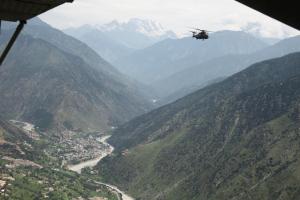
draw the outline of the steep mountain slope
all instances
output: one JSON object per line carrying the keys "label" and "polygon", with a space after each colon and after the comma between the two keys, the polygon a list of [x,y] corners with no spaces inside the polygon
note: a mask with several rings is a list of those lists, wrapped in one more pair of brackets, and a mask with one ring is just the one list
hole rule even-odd
{"label": "steep mountain slope", "polygon": [[[94,68],[101,71],[106,73],[114,78],[127,85],[133,87],[132,85],[135,85],[135,83],[127,77],[122,74],[114,67],[102,58],[92,49],[84,43],[77,39],[65,34],[61,31],[52,27],[43,21],[38,18],[33,18],[35,19],[30,20],[24,29],[24,33],[28,34],[35,38],[44,40],[52,44],[62,50],[73,55],[80,57],[89,65]],[[16,23],[9,23],[3,22],[2,27],[3,29],[7,29],[9,30],[15,28]]]}
{"label": "steep mountain slope", "polygon": [[153,84],[152,87],[157,89],[162,96],[167,96],[173,93],[176,93],[184,88],[194,88],[198,86],[199,90],[202,84],[204,84],[210,81],[223,76],[229,76],[240,71],[244,69],[248,66],[260,61],[282,56],[287,55],[287,54],[300,51],[300,36],[297,36],[283,40],[275,45],[271,46],[254,53],[246,55],[245,54],[241,55],[229,55],[216,58],[188,68],[174,74],[168,77]]}
{"label": "steep mountain slope", "polygon": [[[137,91],[133,89],[121,80],[117,79],[118,73],[113,74],[113,69],[102,70],[99,68],[92,67],[88,64],[81,57],[68,53],[41,39],[35,39],[29,35],[25,35],[20,37],[6,61],[0,69],[0,80],[1,78],[0,92],[2,95],[0,101],[0,111],[3,116],[8,119],[20,119],[31,122],[37,125],[41,128],[58,127],[62,127],[66,124],[75,129],[99,129],[104,130],[113,125],[117,125],[126,121],[142,113],[146,112],[150,105]],[[8,38],[2,35],[0,44]],[[94,59],[101,59],[99,56]],[[101,63],[97,64],[102,67]]]}
{"label": "steep mountain slope", "polygon": [[117,130],[110,141],[118,151],[99,165],[99,170],[104,179],[114,183],[129,191],[135,197],[141,199],[170,199],[174,200],[185,199],[209,200],[226,199],[243,199],[280,200],[298,199],[300,195],[300,162],[299,158],[300,146],[299,128],[300,116],[300,52],[283,57],[258,63],[220,83],[209,86],[171,104],[134,119]]}
{"label": "steep mountain slope", "polygon": [[119,70],[128,75],[142,82],[149,84],[167,77],[188,67],[222,56],[234,54],[242,54],[251,53],[266,47],[266,44],[250,35],[243,32],[225,31],[221,31],[211,35],[210,39],[206,41],[197,41],[192,38],[174,39],[168,39],[149,47],[139,51],[137,51],[126,57],[121,58],[114,63]]}
{"label": "steep mountain slope", "polygon": [[29,22],[24,31],[35,38],[42,39],[52,44],[62,50],[68,53],[72,54],[81,58],[89,65],[102,73],[104,73],[116,81],[119,82],[129,88],[136,93],[141,95],[148,99],[152,99],[155,95],[152,89],[136,81],[121,73],[113,66],[101,57],[92,49],[84,43],[76,39],[65,34],[61,31],[53,28],[38,18],[35,18]]}
{"label": "steep mountain slope", "polygon": [[112,63],[117,59],[120,57],[122,57],[126,56],[134,51],[134,49],[129,48],[116,41],[111,38],[106,34],[98,29],[95,28],[88,25],[84,25],[84,26],[76,28],[72,28],[64,30],[64,32],[76,38],[85,43],[95,50],[102,57],[106,60]]}
{"label": "steep mountain slope", "polygon": [[109,37],[131,49],[140,49],[145,48],[167,38],[176,38],[176,34],[174,32],[167,30],[160,24],[154,21],[135,18],[133,18],[126,22],[121,23],[117,21],[113,21],[110,23],[98,26],[98,29],[105,33],[110,36]]}
{"label": "steep mountain slope", "polygon": [[84,43],[76,39],[65,34],[59,30],[53,28],[38,18],[34,18],[33,20],[30,20],[25,28],[24,33],[28,34],[35,38],[42,39],[52,44],[62,50],[66,52],[82,58],[86,63],[98,70],[104,71],[110,75],[121,79],[122,75],[113,67],[109,63],[103,59],[94,51]]}
{"label": "steep mountain slope", "polygon": [[[0,154],[2,159],[2,156],[11,156],[20,158],[29,159],[29,155],[25,154],[24,152],[26,151],[26,147],[25,143],[33,145],[33,140],[23,131],[22,130],[15,127],[11,124],[4,120],[3,121],[0,117],[0,146],[1,152]],[[38,153],[35,155],[38,156]]]}
{"label": "steep mountain slope", "polygon": [[[209,81],[203,82],[200,80],[194,84],[188,85],[185,87],[182,87],[181,84],[176,88],[175,92],[173,87],[169,90],[165,90],[165,93],[161,92],[157,92],[157,96],[158,96],[156,100],[158,101],[155,103],[161,106],[172,103],[173,102],[188,95],[197,91],[202,88],[206,87],[206,86],[220,82],[226,79],[228,77],[220,77]],[[165,87],[166,86],[162,85],[160,86],[161,90],[159,91],[164,91]],[[185,82],[183,82],[183,86]],[[168,84],[168,82],[165,83]],[[200,84],[197,83],[200,82]]]}

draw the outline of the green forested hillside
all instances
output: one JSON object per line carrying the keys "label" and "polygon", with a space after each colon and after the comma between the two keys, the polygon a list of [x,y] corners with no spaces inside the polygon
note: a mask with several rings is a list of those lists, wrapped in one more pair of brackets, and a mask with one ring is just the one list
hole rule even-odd
{"label": "green forested hillside", "polygon": [[[93,197],[104,197],[109,200],[118,200],[116,194],[115,194],[105,187],[100,186],[92,182],[88,177],[82,176],[79,177],[78,174],[66,170],[61,168],[58,159],[51,156],[47,153],[47,149],[52,148],[51,140],[40,133],[27,131],[10,122],[3,120],[0,116],[0,196],[0,200],[42,200],[46,199],[57,200],[82,199],[89,199]],[[31,137],[35,134],[38,134],[37,138]]]}
{"label": "green forested hillside", "polygon": [[174,200],[191,199],[204,200],[237,199],[246,200],[250,199],[269,200],[295,200],[300,198],[300,63],[300,52],[280,58],[266,61],[254,65],[222,82],[207,87],[177,101],[135,119],[121,127],[116,131],[110,141],[117,149],[114,155],[105,159],[98,167],[103,179],[121,187],[138,199],[167,199]]}

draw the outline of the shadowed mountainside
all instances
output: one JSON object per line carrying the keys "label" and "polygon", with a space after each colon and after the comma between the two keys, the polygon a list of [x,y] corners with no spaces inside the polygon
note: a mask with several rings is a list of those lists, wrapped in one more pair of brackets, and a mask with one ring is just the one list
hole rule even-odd
{"label": "shadowed mountainside", "polygon": [[[116,126],[132,118],[149,110],[152,106],[149,101],[144,98],[140,89],[133,84],[129,79],[120,73],[100,57],[92,50],[81,42],[66,35],[57,30],[52,28],[38,20],[36,23],[28,27],[26,32],[18,40],[4,64],[0,69],[0,77],[1,81],[0,90],[3,96],[0,100],[0,107],[2,115],[8,119],[20,119],[29,121],[33,123],[38,122],[40,118],[44,119],[40,125],[42,127],[47,128],[55,126],[62,127],[66,125],[75,129],[79,128],[86,129],[107,129],[111,126]],[[9,33],[7,32],[2,34],[0,44],[7,41]]]}

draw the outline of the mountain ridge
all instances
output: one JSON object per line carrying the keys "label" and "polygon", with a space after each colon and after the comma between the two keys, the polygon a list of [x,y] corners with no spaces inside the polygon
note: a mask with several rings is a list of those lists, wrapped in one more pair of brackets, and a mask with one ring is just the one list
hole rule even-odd
{"label": "mountain ridge", "polygon": [[[91,129],[108,130],[111,126],[115,126],[133,117],[146,111],[152,107],[150,103],[139,92],[140,89],[135,86],[124,76],[102,59],[95,53],[89,49],[89,53],[80,58],[80,50],[74,50],[69,53],[67,49],[72,46],[83,45],[78,41],[69,37],[56,30],[52,29],[46,26],[28,27],[26,32],[19,38],[3,66],[0,68],[0,75],[3,82],[0,88],[1,92],[6,95],[0,100],[2,114],[8,119],[20,119],[27,120],[34,123],[39,122],[38,118],[45,118],[42,124],[35,124],[43,128],[63,128],[67,124],[72,124],[72,129],[82,129],[86,130]],[[67,38],[67,41],[74,41],[75,43],[60,49],[63,44],[58,41],[62,38]],[[43,38],[54,32],[52,37],[48,43]],[[95,58],[87,63],[86,60],[95,55]],[[9,36],[6,33],[7,37],[1,37],[2,42]],[[59,42],[61,45],[54,45]],[[97,60],[101,62],[93,63]],[[34,32],[33,37],[30,33]]]}
{"label": "mountain ridge", "polygon": [[103,32],[93,27],[86,25],[84,25],[84,26],[76,28],[72,28],[64,30],[65,33],[76,38],[90,46],[92,48],[100,55],[106,60],[112,63],[119,57],[127,55],[134,51],[134,49],[129,48],[116,41]]}
{"label": "mountain ridge", "polygon": [[300,51],[299,44],[300,46],[300,37],[296,36],[281,41],[275,44],[276,45],[269,46],[256,52],[249,54],[239,54],[227,55],[209,60],[209,61],[201,63],[201,64],[189,67],[153,84],[152,87],[155,88],[159,88],[161,93],[165,95],[170,94],[176,91],[181,88],[185,88],[194,87],[200,89],[202,85],[208,81],[212,81],[217,78],[229,76],[240,71],[244,69],[250,65],[264,60],[282,56],[287,55],[287,54]]}
{"label": "mountain ridge", "polygon": [[115,20],[110,23],[102,25],[98,25],[98,29],[107,34],[115,40],[128,47],[134,49],[140,49],[144,48],[164,39],[169,38],[175,38],[177,37],[175,33],[169,30],[164,29],[162,25],[157,22],[150,20],[133,18],[128,21],[121,23]]}
{"label": "mountain ridge", "polygon": [[[257,63],[221,82],[208,86],[173,103],[162,107],[142,116],[138,117],[116,130],[110,141],[116,148],[116,153],[99,164],[98,169],[104,179],[118,185],[137,198],[144,199],[206,199],[210,200],[223,199],[285,199],[297,199],[300,194],[299,176],[297,168],[300,164],[297,153],[299,148],[299,113],[300,92],[299,88],[300,78],[300,53],[295,53],[282,57]],[[286,181],[277,183],[281,178]],[[287,152],[294,152],[287,156]]]}
{"label": "mountain ridge", "polygon": [[243,32],[227,31],[223,31],[212,34],[210,39],[206,41],[197,41],[192,38],[172,39],[167,39],[147,48],[137,51],[126,57],[118,59],[114,64],[121,72],[136,79],[141,82],[148,84],[152,84],[152,83],[162,79],[195,64],[204,62],[217,57],[233,54],[249,53],[263,48],[267,46],[264,42],[250,35]]}

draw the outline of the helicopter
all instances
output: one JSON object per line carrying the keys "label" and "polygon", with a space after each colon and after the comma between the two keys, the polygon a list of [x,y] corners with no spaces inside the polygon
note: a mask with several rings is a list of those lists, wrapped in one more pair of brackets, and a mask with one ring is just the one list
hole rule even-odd
{"label": "helicopter", "polygon": [[202,30],[204,29],[192,28],[195,30],[191,31],[190,32],[194,35],[191,37],[198,39],[196,40],[200,39],[204,41],[204,40],[209,39],[209,37],[208,33],[213,31]]}

